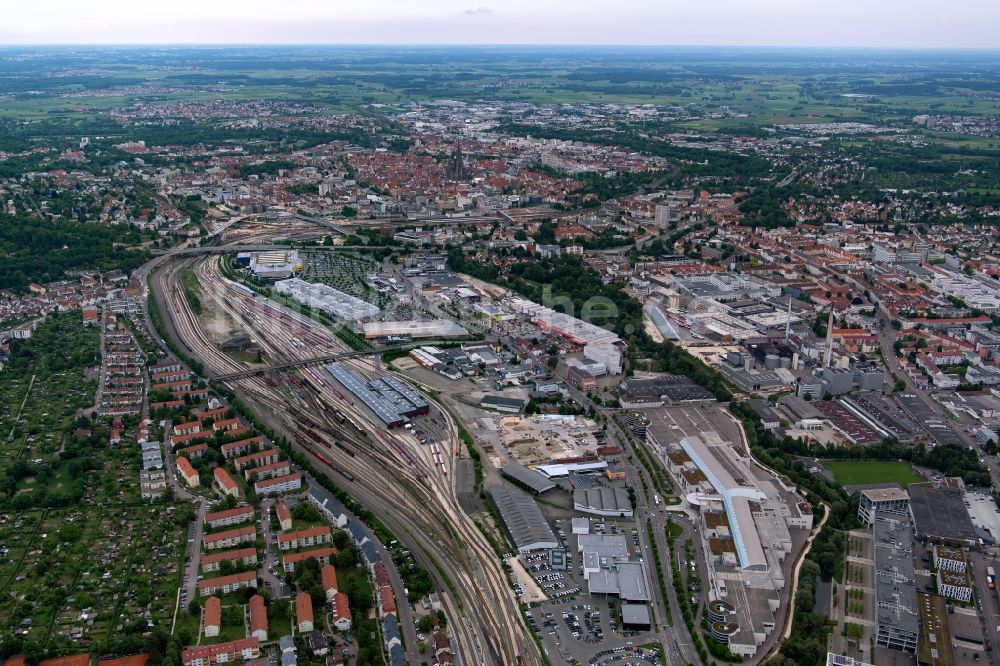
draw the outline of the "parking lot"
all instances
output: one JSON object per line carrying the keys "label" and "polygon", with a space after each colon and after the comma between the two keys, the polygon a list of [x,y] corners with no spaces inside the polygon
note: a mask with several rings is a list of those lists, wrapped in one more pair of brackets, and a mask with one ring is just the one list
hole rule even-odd
{"label": "parking lot", "polygon": [[1000,510],[992,497],[981,493],[969,492],[966,497],[966,505],[973,523],[978,528],[988,531],[995,540],[1000,540]]}
{"label": "parking lot", "polygon": [[[620,624],[619,602],[615,597],[592,596],[588,593],[577,548],[577,537],[571,533],[569,519],[564,517],[551,519],[560,544],[567,549],[566,571],[554,571],[550,565],[547,553],[529,553],[518,557],[525,570],[547,597],[545,601],[533,602],[525,595],[522,585],[515,580],[515,590],[529,606],[525,618],[554,662],[581,664],[659,664],[659,652],[638,647],[658,641],[650,631],[623,630]],[[636,558],[640,558],[638,527],[630,520],[591,517],[589,531],[594,534],[623,535]],[[546,514],[553,510],[545,507]]]}
{"label": "parking lot", "polygon": [[526,612],[526,621],[539,638],[553,661],[577,664],[609,664],[614,663],[629,664],[658,663],[658,653],[648,649],[640,653],[638,646],[656,642],[657,638],[649,632],[622,632],[618,620],[619,613],[617,601],[613,599],[592,598],[587,593],[573,598],[556,599],[536,604]]}

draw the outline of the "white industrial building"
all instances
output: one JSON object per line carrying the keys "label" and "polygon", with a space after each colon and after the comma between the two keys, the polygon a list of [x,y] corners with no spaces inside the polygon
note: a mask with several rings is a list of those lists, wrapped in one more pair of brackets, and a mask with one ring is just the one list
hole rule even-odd
{"label": "white industrial building", "polygon": [[278,281],[275,286],[279,294],[289,296],[299,302],[312,308],[337,317],[351,321],[357,321],[367,318],[377,316],[381,310],[376,306],[324,284],[310,283],[297,278]]}
{"label": "white industrial building", "polygon": [[293,277],[301,268],[300,258],[297,250],[289,249],[251,253],[249,260],[249,268],[252,274],[258,278],[275,280]]}
{"label": "white industrial building", "polygon": [[987,312],[997,312],[1000,308],[1000,288],[994,279],[977,276],[968,276],[964,274],[939,267],[931,267],[933,276],[930,282],[930,288],[933,292],[947,296],[958,298],[965,302],[969,307]]}
{"label": "white industrial building", "polygon": [[534,324],[543,330],[555,333],[576,344],[583,346],[583,353],[586,358],[604,365],[610,375],[621,374],[623,366],[622,341],[614,332],[569,315],[521,298],[513,298],[505,303],[512,310],[531,319]]}
{"label": "white industrial building", "polygon": [[411,339],[424,338],[434,338],[459,337],[468,335],[468,331],[458,324],[446,319],[424,321],[404,321],[370,322],[363,325],[365,339],[386,338],[407,338]]}
{"label": "white industrial building", "polygon": [[725,618],[712,621],[713,636],[725,643],[734,654],[751,657],[774,629],[785,581],[782,563],[793,551],[791,529],[811,530],[813,521],[811,506],[780,478],[761,472],[733,445],[723,440],[716,432],[706,431],[695,437],[681,437],[664,426],[654,424],[647,428],[646,435],[651,448],[664,462],[691,508],[700,514],[699,531],[708,568],[709,599],[732,609]]}
{"label": "white industrial building", "polygon": [[678,276],[673,279],[674,286],[683,294],[702,299],[707,299],[721,303],[737,300],[750,299],[777,298],[781,293],[781,286],[753,276],[734,273],[715,273],[706,275]]}

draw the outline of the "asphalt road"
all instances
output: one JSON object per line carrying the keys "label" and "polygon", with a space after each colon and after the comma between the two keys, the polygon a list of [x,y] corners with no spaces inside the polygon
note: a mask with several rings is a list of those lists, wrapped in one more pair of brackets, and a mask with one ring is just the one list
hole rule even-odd
{"label": "asphalt road", "polygon": [[972,570],[971,574],[976,588],[976,594],[978,598],[981,618],[986,636],[991,639],[994,649],[989,653],[992,665],[1000,665],[1000,649],[997,649],[1000,639],[1000,602],[998,598],[996,589],[988,590],[987,575],[987,567],[992,567],[996,571],[1000,571],[1000,562],[994,557],[981,552],[969,551],[968,557]]}
{"label": "asphalt road", "polygon": [[[647,481],[647,493],[643,493],[643,485],[638,480],[646,474],[628,460],[635,455],[629,439],[612,419],[613,412],[593,402],[587,395],[572,387],[567,385],[570,396],[586,407],[594,409],[607,417],[608,430],[620,444],[623,452],[620,457],[630,486],[636,491],[636,518],[640,539],[640,549],[647,572],[647,583],[654,599],[654,609],[660,636],[660,642],[665,647],[668,663],[675,664],[687,663],[696,664],[700,661],[693,647],[690,636],[684,624],[674,590],[672,569],[666,560],[668,551],[665,536],[667,515],[662,504],[657,506],[652,495],[656,494],[651,482]],[[667,599],[664,599],[653,571],[655,561],[646,528],[646,519],[651,519],[664,573],[667,586]],[[673,626],[667,622],[668,613],[667,608],[668,603]]]}
{"label": "asphalt road", "polygon": [[[400,603],[397,610],[401,628],[407,647],[407,656],[411,663],[417,663],[416,643],[417,643],[412,612],[408,603]],[[176,344],[183,346],[183,337],[178,329],[177,323],[165,297],[155,299],[161,318],[168,330],[168,334]],[[200,557],[200,547],[201,527],[205,511],[203,507],[199,516],[197,537],[195,541],[195,551],[188,566],[189,572],[185,580],[185,586],[196,586],[198,564]],[[401,577],[387,552],[383,550],[384,558],[390,573],[393,589],[397,599],[404,600],[403,592],[404,588]],[[295,434],[288,432],[283,423],[276,420],[273,414],[264,410],[259,410],[258,414],[272,428],[285,434],[289,441],[296,442]],[[168,285],[163,283],[163,277],[158,271],[153,278],[154,288],[161,295],[167,295]],[[164,262],[160,257],[145,264],[143,269],[155,268]],[[147,324],[152,332],[157,335],[149,314],[144,306],[144,313]],[[251,397],[236,390],[248,404],[252,403]],[[370,539],[376,540],[374,534],[368,530]],[[323,468],[318,462],[314,461],[317,469]],[[193,598],[192,593],[188,592],[188,602]],[[351,517],[360,524],[363,523],[355,516]],[[307,483],[311,481],[307,475]]]}
{"label": "asphalt road", "polygon": [[[188,543],[188,558],[185,567],[184,582],[182,593],[182,605],[197,598],[197,581],[202,548],[202,539],[204,532],[204,518],[206,513],[207,505],[206,501],[201,501],[196,507],[196,519],[189,530]],[[183,599],[186,594],[186,600]]]}
{"label": "asphalt road", "polygon": [[290,596],[291,591],[281,578],[273,572],[283,573],[282,565],[277,556],[277,534],[271,530],[270,512],[276,500],[270,498],[261,500],[259,522],[265,545],[265,554],[258,574],[263,580],[265,588],[276,598]]}

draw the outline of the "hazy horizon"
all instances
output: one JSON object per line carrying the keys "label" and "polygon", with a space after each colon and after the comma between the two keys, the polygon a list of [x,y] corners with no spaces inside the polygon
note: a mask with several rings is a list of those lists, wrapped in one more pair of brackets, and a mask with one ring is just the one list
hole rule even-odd
{"label": "hazy horizon", "polygon": [[6,46],[77,45],[383,45],[387,46],[546,45],[660,46],[931,49],[997,49],[996,25],[1000,25],[1000,4],[986,0],[968,0],[946,7],[928,0],[885,0],[875,3],[865,0],[799,2],[792,0],[704,0],[695,4],[635,0],[611,6],[597,0],[534,2],[527,0],[464,2],[457,0],[430,0],[417,4],[403,0],[381,0],[361,6],[315,0],[287,0],[281,4],[225,0],[208,3],[180,0],[165,4],[138,5],[124,0],[98,0],[87,4],[65,0],[37,0],[29,5],[5,7],[4,25],[0,29],[0,43]]}
{"label": "hazy horizon", "polygon": [[700,50],[793,51],[875,51],[921,53],[925,52],[988,53],[1000,53],[1000,46],[891,46],[869,45],[834,45],[782,44],[768,45],[746,44],[644,44],[610,43],[602,44],[529,42],[519,43],[502,42],[488,43],[436,42],[275,42],[162,42],[0,42],[0,49],[19,48],[98,48],[102,47],[131,48],[159,47],[164,48],[238,48],[242,47],[335,48],[396,48],[400,47],[420,49],[454,48],[569,49],[584,48],[600,50],[617,49],[680,50],[685,49]]}

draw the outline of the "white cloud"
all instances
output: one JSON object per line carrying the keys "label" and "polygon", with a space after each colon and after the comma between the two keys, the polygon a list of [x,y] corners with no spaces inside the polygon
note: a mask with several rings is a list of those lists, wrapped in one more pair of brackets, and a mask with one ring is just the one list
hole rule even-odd
{"label": "white cloud", "polygon": [[478,6],[478,7],[466,9],[464,13],[468,15],[486,15],[493,14],[493,10],[488,7],[482,6]]}

